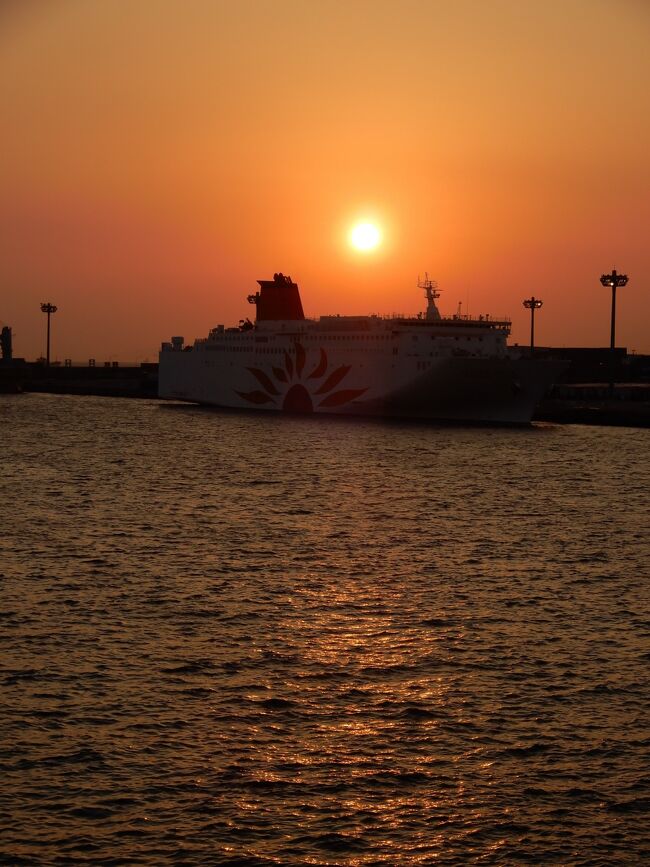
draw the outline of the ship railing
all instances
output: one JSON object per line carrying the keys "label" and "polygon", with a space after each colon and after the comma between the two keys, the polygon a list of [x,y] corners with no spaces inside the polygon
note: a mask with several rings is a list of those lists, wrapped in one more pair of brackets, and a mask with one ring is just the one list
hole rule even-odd
{"label": "ship railing", "polygon": [[412,316],[396,314],[396,315],[383,317],[389,321],[399,321],[411,323],[420,323],[428,325],[458,325],[467,324],[473,327],[479,326],[496,327],[511,327],[511,318],[507,316],[478,315],[478,316],[463,314],[464,315],[443,316],[439,319],[427,319],[424,314]]}
{"label": "ship railing", "polygon": [[444,316],[437,320],[427,319],[425,313],[413,313],[409,314],[394,312],[390,314],[373,313],[357,316],[348,315],[342,316],[337,316],[325,314],[318,319],[309,318],[305,321],[320,323],[323,319],[327,320],[343,322],[353,320],[371,319],[377,321],[419,321],[434,324],[438,322],[467,322],[494,325],[511,324],[511,316],[500,316],[496,317],[489,314],[470,315],[468,314]]}
{"label": "ship railing", "polygon": [[[138,368],[146,365],[157,364],[157,353],[151,355],[139,360],[122,360],[116,359],[114,355],[110,355],[108,358],[99,356],[95,358],[90,358],[83,360],[64,358],[63,360],[55,359],[50,362],[50,367],[55,368],[62,368],[85,369],[90,367],[105,368],[120,368],[125,369]],[[35,365],[41,363],[45,363],[43,358],[43,362],[37,361],[27,363]]]}
{"label": "ship railing", "polygon": [[[473,326],[480,325],[498,327],[511,327],[512,322],[510,316],[503,316],[495,317],[489,314],[472,315],[468,314],[455,314],[451,316],[443,316],[439,319],[427,319],[424,313],[409,314],[394,312],[390,314],[371,313],[364,315],[340,315],[324,314],[319,317],[305,317],[300,323],[330,326],[335,324],[344,329],[354,330],[354,326],[363,320],[370,320],[376,322],[416,322],[429,325],[442,324],[458,324],[467,323]],[[198,345],[205,344],[215,337],[224,335],[222,330],[213,329],[207,338],[196,338],[194,342]],[[229,332],[237,332],[241,330],[236,327],[224,329]]]}

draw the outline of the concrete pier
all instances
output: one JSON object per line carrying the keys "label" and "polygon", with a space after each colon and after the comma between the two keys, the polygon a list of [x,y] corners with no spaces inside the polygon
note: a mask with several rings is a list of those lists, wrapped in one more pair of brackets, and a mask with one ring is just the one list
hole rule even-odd
{"label": "concrete pier", "polygon": [[534,416],[534,420],[551,422],[622,426],[650,427],[650,383],[615,383],[612,389],[609,383],[567,383],[555,385],[539,405]]}
{"label": "concrete pier", "polygon": [[42,364],[15,361],[10,365],[0,365],[0,392],[35,392],[139,398],[157,398],[157,364],[142,364],[138,366],[121,366],[112,364],[108,366],[46,366]]}

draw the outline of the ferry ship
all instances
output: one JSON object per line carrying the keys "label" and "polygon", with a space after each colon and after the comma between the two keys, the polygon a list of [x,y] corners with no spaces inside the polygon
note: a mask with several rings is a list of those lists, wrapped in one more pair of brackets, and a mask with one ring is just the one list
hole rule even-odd
{"label": "ferry ship", "polygon": [[510,320],[468,315],[441,316],[436,301],[441,296],[436,283],[427,277],[418,283],[427,301],[426,310],[413,317],[329,315],[314,319],[305,318],[298,285],[288,276],[278,272],[271,280],[258,280],[259,290],[247,298],[255,308],[255,321],[245,318],[235,327],[215,326],[208,335],[187,346],[178,335],[162,345],[159,358],[159,397],[227,408],[293,412],[395,417],[455,422],[529,424],[536,405],[562,369],[562,362],[533,357],[528,351],[507,347]]}

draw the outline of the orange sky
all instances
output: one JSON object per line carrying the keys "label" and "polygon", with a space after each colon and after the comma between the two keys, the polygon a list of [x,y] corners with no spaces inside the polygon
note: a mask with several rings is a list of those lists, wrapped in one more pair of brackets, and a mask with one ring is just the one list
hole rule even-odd
{"label": "orange sky", "polygon": [[[608,345],[610,293],[599,284],[600,273],[615,267],[631,276],[618,301],[617,343],[650,353],[650,3],[641,0],[192,0],[2,0],[0,7],[0,322],[13,326],[15,353],[32,359],[44,351],[45,319],[38,304],[49,299],[60,307],[53,324],[53,358],[154,360],[160,341],[175,333],[194,339],[219,322],[231,324],[252,313],[245,296],[279,269],[300,282],[306,314],[414,312],[424,307],[416,277],[427,269],[442,288],[441,309],[512,316],[514,341],[527,341],[529,320],[521,300],[533,293],[545,300],[535,324],[540,345]],[[355,218],[372,214],[383,227],[385,242],[377,253],[353,253],[345,237]]]}

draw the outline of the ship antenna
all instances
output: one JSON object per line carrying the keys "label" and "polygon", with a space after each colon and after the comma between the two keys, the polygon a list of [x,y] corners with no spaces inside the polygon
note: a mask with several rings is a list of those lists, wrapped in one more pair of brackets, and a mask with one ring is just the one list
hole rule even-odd
{"label": "ship antenna", "polygon": [[428,272],[425,272],[423,281],[418,275],[418,287],[425,290],[425,296],[428,302],[433,302],[440,297],[440,293],[438,289],[438,285],[436,281],[429,278]]}
{"label": "ship antenna", "polygon": [[441,317],[435,302],[440,296],[437,282],[429,278],[428,272],[425,272],[423,281],[418,275],[418,287],[425,290],[425,296],[428,302],[427,306],[426,317],[427,320],[440,320]]}

